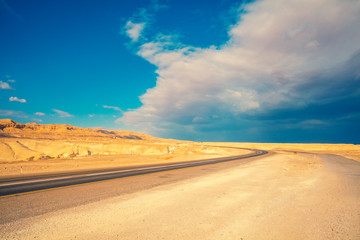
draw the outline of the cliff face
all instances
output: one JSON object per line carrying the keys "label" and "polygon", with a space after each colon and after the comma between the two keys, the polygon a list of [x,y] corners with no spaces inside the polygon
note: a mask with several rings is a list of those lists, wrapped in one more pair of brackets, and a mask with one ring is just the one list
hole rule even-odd
{"label": "cliff face", "polygon": [[123,139],[146,140],[154,140],[155,138],[151,136],[144,134],[128,131],[121,131],[98,129],[85,128],[75,127],[70,125],[62,124],[44,124],[30,123],[24,124],[18,123],[10,119],[0,119],[0,136],[7,137],[15,137],[44,139],[58,139],[87,138],[91,137],[98,138]]}

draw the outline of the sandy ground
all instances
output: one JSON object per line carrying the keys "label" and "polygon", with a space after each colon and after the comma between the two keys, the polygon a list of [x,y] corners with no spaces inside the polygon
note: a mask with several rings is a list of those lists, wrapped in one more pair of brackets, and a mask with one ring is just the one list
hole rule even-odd
{"label": "sandy ground", "polygon": [[334,154],[346,157],[360,162],[360,145],[348,144],[298,144],[292,143],[294,144],[284,143],[240,143],[218,142],[211,142],[207,143],[201,143],[216,146],[226,146],[247,148],[251,148],[267,150],[275,150],[297,152],[325,153],[330,154]]}
{"label": "sandy ground", "polygon": [[[223,146],[245,148],[250,148],[296,152],[329,153],[340,155],[360,162],[360,146],[349,144],[283,144],[261,143],[203,143],[178,141],[174,140],[152,141],[124,140],[106,140],[101,139],[96,141],[92,139],[87,141],[75,140],[58,140],[15,138],[0,138],[0,147],[5,148],[0,150],[0,177],[30,174],[39,174],[90,169],[140,165],[159,163],[164,163],[195,160],[245,154],[250,151],[238,149],[217,147],[209,147],[212,146]],[[65,152],[69,154],[80,149],[80,153],[85,153],[72,157],[61,158],[54,157]],[[29,159],[28,156],[35,156],[35,153],[47,156],[53,156],[50,158]],[[13,155],[9,153],[5,154],[4,149],[13,151]],[[90,156],[86,155],[90,149],[93,154]]]}
{"label": "sandy ground", "polygon": [[[250,153],[251,151],[240,149],[213,147],[206,146],[202,144],[193,143],[167,142],[156,142],[148,141],[144,143],[140,141],[135,141],[131,142],[122,140],[109,143],[103,140],[98,142],[85,143],[80,141],[75,141],[32,139],[26,139],[22,138],[12,139],[0,138],[0,142],[5,143],[14,150],[16,154],[16,158],[0,158],[0,177],[4,177],[29,174],[41,174],[58,172],[84,170],[91,169],[141,165],[187,161],[212,158],[235,155],[240,155]],[[63,158],[55,158],[57,157],[38,159],[27,159],[23,156],[29,156],[34,153],[28,154],[28,152],[34,152],[35,150],[29,151],[25,146],[36,146],[36,149],[51,155],[58,155],[51,152],[61,152],[63,145],[69,145],[71,150],[74,146],[79,146],[87,149],[91,149],[93,153],[95,146],[99,148],[97,153],[90,156],[78,156]],[[2,155],[0,148],[0,156]]]}
{"label": "sandy ground", "polygon": [[0,225],[1,239],[240,239],[360,239],[360,163],[330,154],[313,154],[280,152],[237,167],[209,173],[201,176],[140,191],[34,217],[26,218]]}

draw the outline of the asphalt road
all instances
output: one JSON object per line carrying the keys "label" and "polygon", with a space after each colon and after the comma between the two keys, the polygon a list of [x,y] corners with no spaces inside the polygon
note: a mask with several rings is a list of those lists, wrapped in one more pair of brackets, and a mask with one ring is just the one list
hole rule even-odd
{"label": "asphalt road", "polygon": [[267,151],[252,149],[254,152],[249,154],[227,157],[216,158],[186,162],[181,162],[164,164],[148,165],[107,169],[90,170],[86,171],[41,175],[35,175],[11,178],[6,178],[0,179],[0,196],[5,196],[48,189],[56,188],[87,183],[132,176],[165,171],[211,164],[242,159],[263,155],[267,153]]}
{"label": "asphalt road", "polygon": [[[222,162],[191,167],[185,167],[167,171],[166,170],[151,173],[119,178],[115,178],[103,181],[98,181],[86,184],[79,184],[63,187],[59,187],[48,190],[42,190],[2,196],[0,196],[0,207],[1,211],[0,218],[0,229],[2,224],[8,223],[45,214],[59,211],[100,201],[117,197],[125,197],[131,194],[149,189],[196,178],[217,172],[242,166],[246,166],[249,163],[274,154],[271,152],[267,154],[254,157],[245,156],[231,157],[241,160],[230,160],[230,157]],[[66,172],[60,176],[68,176]],[[3,178],[1,184],[6,183]],[[10,179],[6,179],[8,184]],[[261,152],[253,152],[255,154]]]}

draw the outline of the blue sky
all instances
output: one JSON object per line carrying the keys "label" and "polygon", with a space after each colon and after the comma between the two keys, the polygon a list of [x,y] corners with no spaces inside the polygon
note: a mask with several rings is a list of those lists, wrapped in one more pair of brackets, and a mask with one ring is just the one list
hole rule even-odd
{"label": "blue sky", "polygon": [[64,123],[82,127],[102,127],[108,129],[122,129],[139,131],[161,137],[203,141],[299,142],[360,143],[360,2],[349,0],[317,0],[311,1],[287,0],[237,1],[232,0],[206,1],[162,0],[156,1],[101,1],[97,0],[81,1],[55,0],[0,0],[0,117],[13,119],[19,122]]}

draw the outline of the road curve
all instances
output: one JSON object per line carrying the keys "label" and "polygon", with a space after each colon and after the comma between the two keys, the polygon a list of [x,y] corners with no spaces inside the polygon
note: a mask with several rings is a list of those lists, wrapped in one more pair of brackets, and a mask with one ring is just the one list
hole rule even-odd
{"label": "road curve", "polygon": [[162,164],[145,165],[133,167],[127,167],[107,169],[87,170],[87,171],[63,173],[40,175],[34,176],[36,175],[0,179],[0,196],[4,196],[36,191],[67,186],[93,182],[144,174],[164,171],[198,166],[223,162],[255,157],[269,153],[267,151],[254,149],[245,149],[247,150],[251,150],[254,152],[249,154],[200,160],[192,161]]}

